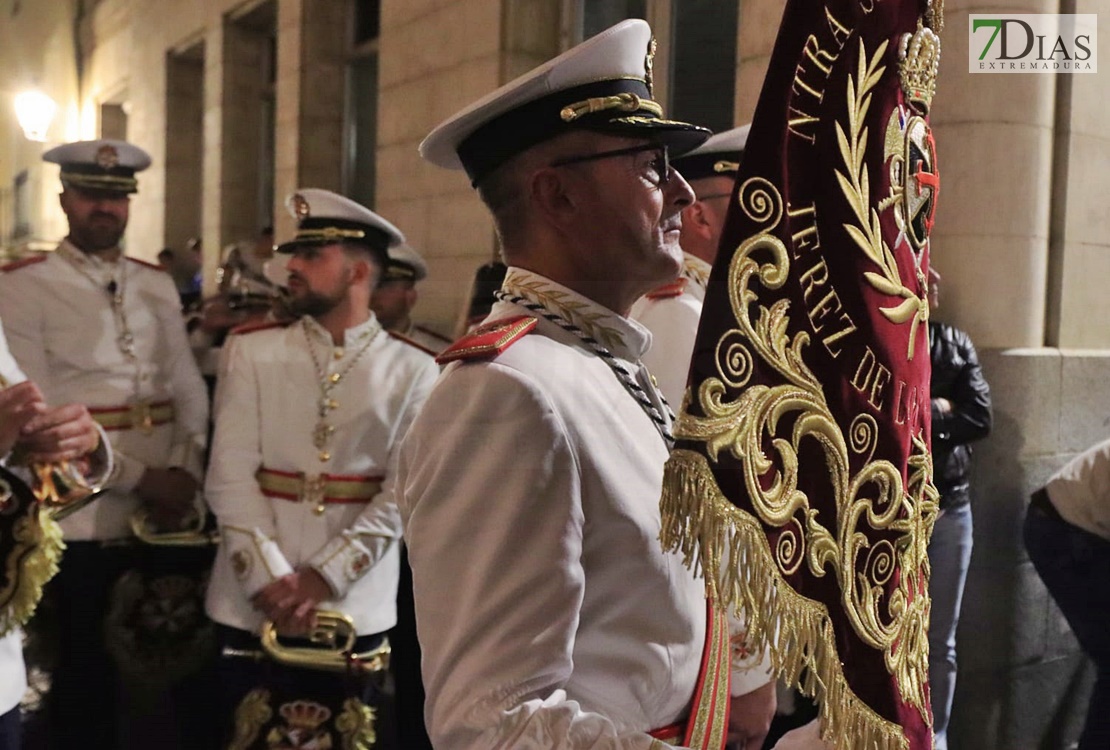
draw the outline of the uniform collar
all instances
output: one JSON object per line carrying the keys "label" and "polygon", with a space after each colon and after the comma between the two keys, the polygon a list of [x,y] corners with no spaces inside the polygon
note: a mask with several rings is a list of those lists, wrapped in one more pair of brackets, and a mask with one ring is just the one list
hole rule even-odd
{"label": "uniform collar", "polygon": [[[369,318],[359,325],[345,329],[343,347],[348,348],[361,342],[378,331],[381,326],[372,312]],[[302,324],[307,332],[321,343],[325,343],[329,346],[334,346],[331,334],[312,316],[306,315],[301,318]]]}
{"label": "uniform collar", "polygon": [[[550,312],[577,326],[618,357],[633,362],[638,361],[651,345],[651,334],[645,327],[580,294],[541,275],[521,268],[509,266],[502,288],[505,292],[517,295],[542,306]],[[501,313],[502,305],[519,313],[519,308],[507,303],[498,303],[494,313]]]}
{"label": "uniform collar", "polygon": [[107,261],[94,254],[84,252],[66,238],[60,242],[57,251],[64,258],[79,268],[101,272],[107,269],[114,269],[123,258],[122,253],[117,261]]}

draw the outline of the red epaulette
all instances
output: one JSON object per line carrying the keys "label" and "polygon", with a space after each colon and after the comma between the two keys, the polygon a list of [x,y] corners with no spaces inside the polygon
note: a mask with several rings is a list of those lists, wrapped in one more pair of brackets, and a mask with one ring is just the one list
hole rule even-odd
{"label": "red epaulette", "polygon": [[681,296],[684,292],[688,283],[688,278],[682,277],[669,284],[659,287],[645,295],[649,299],[660,299],[671,298]]}
{"label": "red epaulette", "polygon": [[6,273],[13,271],[45,261],[48,255],[44,252],[40,252],[11,262],[0,267],[0,272]]}
{"label": "red epaulette", "polygon": [[152,269],[164,272],[168,272],[167,269],[157,264],[134,257],[126,256],[127,260]]}
{"label": "red epaulette", "polygon": [[433,356],[433,357],[437,355],[436,351],[402,334],[392,330],[386,330],[389,336],[420,350],[421,351]]}
{"label": "red epaulette", "polygon": [[264,322],[246,323],[230,329],[229,334],[234,335],[243,335],[273,328],[283,328],[288,326],[293,321],[262,321]]}
{"label": "red epaulette", "polygon": [[442,365],[455,360],[467,360],[491,358],[501,354],[535,328],[538,319],[528,316],[519,316],[495,321],[479,327],[456,341],[436,358],[436,362]]}

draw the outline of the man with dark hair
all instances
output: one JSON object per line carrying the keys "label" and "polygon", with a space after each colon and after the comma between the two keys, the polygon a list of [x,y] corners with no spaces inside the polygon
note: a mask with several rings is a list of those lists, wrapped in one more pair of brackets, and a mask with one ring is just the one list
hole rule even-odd
{"label": "man with dark hair", "polygon": [[[390,247],[404,240],[398,229],[377,214],[344,197],[325,190],[303,188],[286,202],[298,222],[297,236],[277,249],[290,255],[287,285],[294,322],[262,324],[229,337],[226,369],[217,388],[214,447],[206,491],[221,528],[221,542],[207,598],[207,612],[219,625],[219,637],[228,657],[222,660],[223,716],[236,721],[236,731],[266,736],[255,722],[263,705],[272,731],[287,734],[297,728],[291,707],[308,700],[322,707],[314,717],[313,736],[330,735],[333,746],[365,746],[375,732],[369,708],[380,703],[372,680],[346,680],[343,675],[255,662],[234,656],[259,649],[259,637],[272,628],[278,635],[303,638],[313,631],[325,609],[348,619],[356,656],[382,648],[385,634],[395,623],[401,523],[393,495],[395,449],[439,372],[431,356],[382,330],[369,305]],[[357,658],[350,674],[360,673]]]}

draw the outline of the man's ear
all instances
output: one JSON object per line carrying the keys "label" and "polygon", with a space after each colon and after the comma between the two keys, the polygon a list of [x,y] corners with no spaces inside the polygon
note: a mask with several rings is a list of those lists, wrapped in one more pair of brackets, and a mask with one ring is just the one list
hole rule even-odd
{"label": "man's ear", "polygon": [[578,207],[578,202],[573,189],[573,185],[563,170],[546,167],[538,170],[531,175],[526,185],[529,198],[539,213],[553,223],[561,226],[574,218]]}

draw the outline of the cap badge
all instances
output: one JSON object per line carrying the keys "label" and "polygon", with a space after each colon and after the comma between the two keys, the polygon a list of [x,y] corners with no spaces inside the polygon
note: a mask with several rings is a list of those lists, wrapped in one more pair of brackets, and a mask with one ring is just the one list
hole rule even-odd
{"label": "cap badge", "polygon": [[119,163],[119,157],[117,149],[114,146],[105,144],[99,147],[96,154],[95,160],[97,165],[103,169],[108,170],[116,167]]}
{"label": "cap badge", "polygon": [[310,216],[310,205],[303,195],[298,193],[293,195],[291,201],[294,212],[298,219],[304,219]]}
{"label": "cap badge", "polygon": [[644,60],[645,70],[645,81],[647,88],[649,97],[654,97],[653,90],[653,65],[657,47],[657,42],[654,36],[649,40],[647,52]]}

